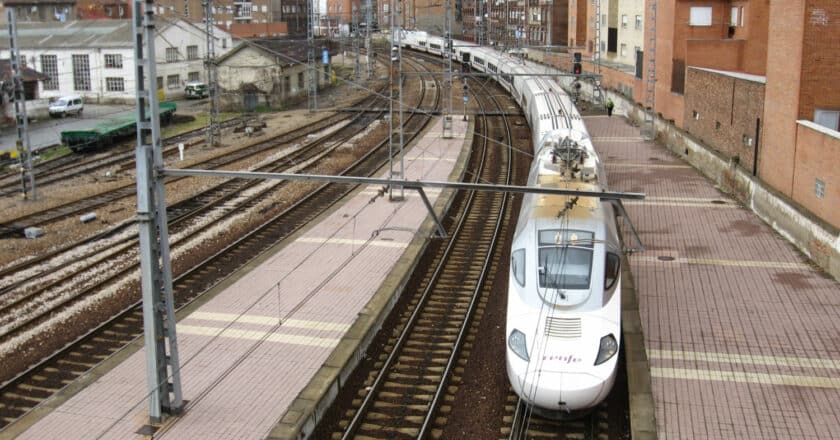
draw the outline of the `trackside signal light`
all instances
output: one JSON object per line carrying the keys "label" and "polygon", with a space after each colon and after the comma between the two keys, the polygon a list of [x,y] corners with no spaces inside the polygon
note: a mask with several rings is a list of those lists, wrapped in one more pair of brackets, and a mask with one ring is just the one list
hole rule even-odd
{"label": "trackside signal light", "polygon": [[581,63],[574,63],[573,68],[573,73],[577,75],[583,74],[582,73],[582,67]]}

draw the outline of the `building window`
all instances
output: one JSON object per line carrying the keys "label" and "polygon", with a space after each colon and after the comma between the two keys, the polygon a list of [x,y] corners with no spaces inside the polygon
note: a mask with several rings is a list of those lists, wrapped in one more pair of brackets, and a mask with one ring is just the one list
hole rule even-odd
{"label": "building window", "polygon": [[168,47],[165,52],[166,56],[166,62],[176,62],[178,58],[177,48],[173,47]]}
{"label": "building window", "polygon": [[46,74],[49,77],[43,83],[43,90],[59,90],[59,80],[57,65],[57,55],[40,55],[42,73]]}
{"label": "building window", "polygon": [[303,72],[299,72],[298,75],[298,88],[302,90],[305,86],[304,79],[304,74]]}
{"label": "building window", "polygon": [[838,131],[840,124],[840,111],[829,110],[821,109],[815,109],[814,118],[815,123],[825,127],[833,130]]}
{"label": "building window", "polygon": [[200,72],[189,72],[188,75],[188,81],[200,81]]}
{"label": "building window", "polygon": [[125,90],[124,85],[124,79],[121,77],[106,77],[106,91],[111,92],[121,92]]}
{"label": "building window", "polygon": [[622,43],[620,46],[620,56],[622,57],[626,57],[627,53],[627,45]]}
{"label": "building window", "polygon": [[744,13],[744,6],[740,7],[740,15],[739,13],[740,21],[740,26],[743,27],[744,25],[745,14]]}
{"label": "building window", "polygon": [[180,86],[180,79],[179,75],[175,74],[177,75],[168,75],[167,78],[167,88],[172,89],[179,88]]}
{"label": "building window", "polygon": [[815,182],[815,196],[820,199],[823,199],[825,194],[825,182],[822,180],[816,177]]}
{"label": "building window", "polygon": [[607,18],[606,14],[602,14],[601,19],[601,24],[602,26],[606,26],[607,24]]}
{"label": "building window", "polygon": [[636,15],[635,18],[635,28],[636,30],[640,30],[643,29],[642,15]]}
{"label": "building window", "polygon": [[737,26],[739,22],[738,18],[739,8],[737,7],[732,7],[731,10],[730,25],[733,26]]}
{"label": "building window", "polygon": [[196,45],[190,45],[192,46],[187,46],[187,59],[190,60],[196,60],[199,58],[198,55],[198,46]]}
{"label": "building window", "polygon": [[712,14],[713,8],[704,6],[690,7],[690,26],[712,26]]}
{"label": "building window", "polygon": [[628,16],[626,15],[622,15],[621,18],[621,25],[622,29],[627,29],[628,25]]}
{"label": "building window", "polygon": [[89,63],[89,55],[74,55],[72,57],[72,61],[74,85],[74,90],[79,91],[87,91],[91,90],[90,70]]}
{"label": "building window", "polygon": [[288,75],[284,76],[284,91],[286,95],[290,94],[291,88],[291,82],[290,77],[291,76]]}
{"label": "building window", "polygon": [[156,78],[156,89],[159,90],[163,88],[163,77],[159,76],[157,77]]}
{"label": "building window", "polygon": [[112,68],[119,69],[123,68],[123,62],[121,54],[104,54],[105,64],[105,68]]}
{"label": "building window", "polygon": [[744,134],[742,137],[742,143],[746,146],[751,146],[752,144],[752,138],[748,135]]}

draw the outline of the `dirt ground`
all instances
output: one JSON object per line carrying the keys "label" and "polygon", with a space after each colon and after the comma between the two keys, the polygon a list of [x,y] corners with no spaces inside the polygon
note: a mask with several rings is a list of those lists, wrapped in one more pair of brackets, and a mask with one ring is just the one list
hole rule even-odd
{"label": "dirt ground", "polygon": [[[186,168],[197,162],[226,154],[248,144],[259,142],[332,115],[335,109],[346,107],[368,94],[366,89],[344,83],[321,92],[318,97],[318,111],[313,114],[308,111],[305,101],[302,108],[274,113],[260,113],[253,116],[268,125],[260,132],[251,137],[243,133],[234,133],[233,128],[222,129],[221,147],[208,148],[201,143],[205,136],[202,132],[183,143],[187,144],[200,143],[185,150],[185,157],[182,162],[175,157],[166,161],[166,166],[172,168]],[[136,198],[129,197],[95,210],[98,220],[82,224],[77,216],[47,225],[41,225],[45,234],[37,239],[14,238],[0,239],[0,268],[33,256],[50,251],[104,231],[113,225],[129,220],[136,213]],[[126,185],[135,185],[134,168],[122,169],[116,168],[77,177],[61,183],[39,187],[39,199],[35,201],[24,200],[16,196],[0,197],[0,224],[29,213],[36,212]],[[167,185],[167,204],[172,204],[219,181],[215,179],[188,178],[173,185]],[[179,108],[179,114],[194,114],[206,111],[207,106],[184,102]],[[335,64],[344,62],[345,69],[352,69],[353,59],[345,61],[339,56]],[[364,87],[373,87],[374,83],[367,83]],[[248,164],[239,164],[244,169]]]}

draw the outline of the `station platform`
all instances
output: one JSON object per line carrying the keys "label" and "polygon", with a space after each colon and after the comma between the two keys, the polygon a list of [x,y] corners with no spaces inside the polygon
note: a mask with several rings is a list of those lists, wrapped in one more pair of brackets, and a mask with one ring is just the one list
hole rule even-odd
{"label": "station platform", "polygon": [[[650,366],[650,382],[655,410],[655,430],[639,438],[680,439],[816,439],[837,438],[840,425],[840,378],[840,319],[840,285],[808,263],[807,258],[749,210],[719,190],[690,165],[664,147],[643,141],[638,130],[621,117],[589,116],[584,118],[597,150],[605,162],[611,190],[647,193],[646,200],[624,203],[647,250],[630,256],[647,356]],[[647,380],[630,373],[629,383]]]}
{"label": "station platform", "polygon": [[[402,201],[393,201],[377,187],[360,187],[348,200],[270,252],[181,312],[177,326],[185,407],[181,416],[167,418],[160,426],[149,426],[145,358],[140,339],[3,433],[23,439],[140,438],[205,439],[264,438],[283,434],[281,418],[302,419],[301,414],[312,414],[313,408],[305,409],[307,390],[329,389],[358,356],[395,301],[395,296],[435,228],[419,195],[406,189]],[[404,153],[405,175],[408,180],[460,180],[472,130],[469,122],[453,120],[453,138],[442,139],[440,120]],[[426,193],[439,216],[451,199],[451,191],[430,190]],[[312,407],[324,403],[313,400]]]}

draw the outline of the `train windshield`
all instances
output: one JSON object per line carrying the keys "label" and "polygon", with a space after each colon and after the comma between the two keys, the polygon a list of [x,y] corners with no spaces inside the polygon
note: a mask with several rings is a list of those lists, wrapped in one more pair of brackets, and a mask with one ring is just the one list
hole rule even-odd
{"label": "train windshield", "polygon": [[593,252],[593,242],[594,234],[591,232],[571,230],[540,230],[539,235],[539,253],[538,257],[539,283],[541,288],[564,289],[589,289],[591,277]]}

